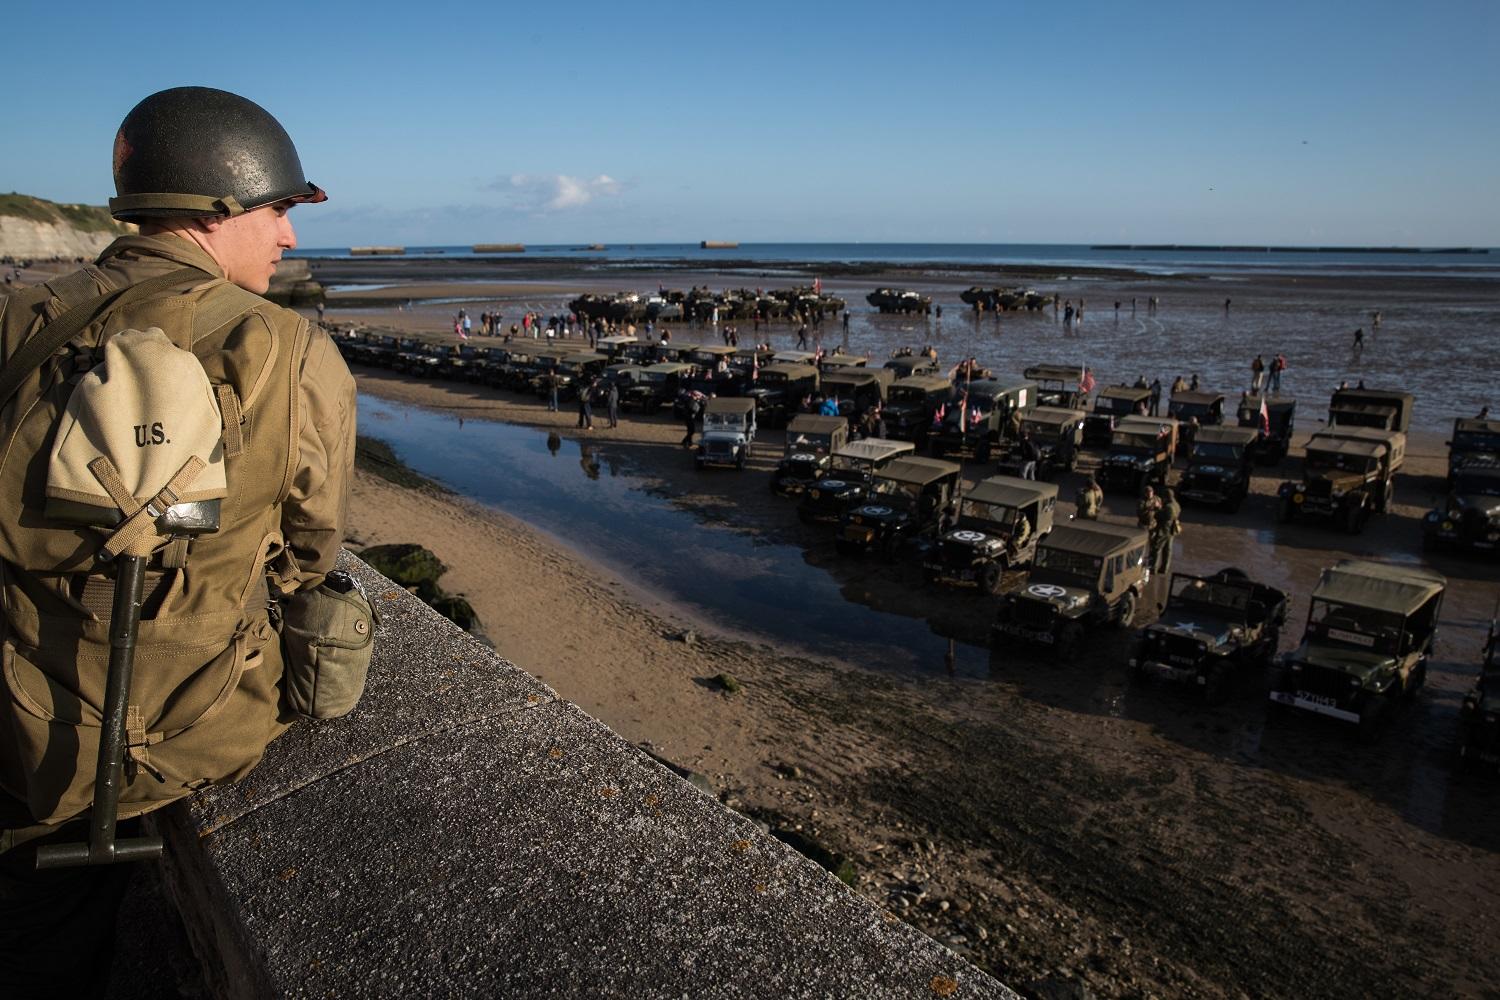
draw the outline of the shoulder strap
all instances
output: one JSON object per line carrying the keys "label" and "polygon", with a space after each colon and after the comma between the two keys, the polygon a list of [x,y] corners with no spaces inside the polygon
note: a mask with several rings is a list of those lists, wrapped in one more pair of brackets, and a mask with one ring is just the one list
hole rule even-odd
{"label": "shoulder strap", "polygon": [[193,341],[198,341],[251,311],[267,304],[267,300],[256,294],[222,279],[213,289],[213,293],[198,304],[193,317]]}
{"label": "shoulder strap", "polygon": [[179,270],[109,292],[74,306],[32,335],[6,362],[0,376],[0,409],[5,406],[24,381],[40,368],[46,359],[75,336],[94,319],[112,309],[146,298],[207,273],[196,267],[186,267]]}

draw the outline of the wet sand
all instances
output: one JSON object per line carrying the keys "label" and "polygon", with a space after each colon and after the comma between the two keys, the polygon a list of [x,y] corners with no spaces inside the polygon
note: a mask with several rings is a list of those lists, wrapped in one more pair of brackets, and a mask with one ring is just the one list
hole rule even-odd
{"label": "wet sand", "polygon": [[[627,737],[705,775],[728,804],[778,826],[795,827],[855,861],[859,892],[958,949],[1014,986],[1074,979],[1101,996],[1481,995],[1500,979],[1491,941],[1500,897],[1498,783],[1451,776],[1446,768],[1460,694],[1470,683],[1499,580],[1494,566],[1457,556],[1432,562],[1450,578],[1441,639],[1427,688],[1378,747],[1358,747],[1344,731],[1301,721],[1268,729],[1258,680],[1225,705],[1208,709],[1179,692],[1127,685],[1124,635],[1097,636],[1082,664],[1061,668],[1018,654],[996,658],[987,677],[945,676],[941,663],[896,674],[875,664],[815,661],[741,638],[725,623],[698,619],[501,512],[360,478],[353,530],[359,543],[422,540],[453,568],[443,584],[473,600],[497,649]],[[798,524],[791,506],[764,488],[777,434],[744,474],[698,475],[677,443],[681,426],[667,418],[627,418],[619,429],[587,435],[594,456],[623,463],[659,497],[721,527],[803,546],[808,560],[836,577],[849,600],[929,619],[939,633],[982,640],[993,602],[914,587],[905,570],[835,557],[829,536]],[[1230,563],[1295,595],[1283,645],[1293,644],[1317,570],[1346,554],[1420,562],[1418,520],[1438,488],[1443,451],[1441,435],[1416,434],[1393,511],[1356,539],[1310,525],[1273,525],[1270,496],[1280,478],[1268,469],[1237,516],[1188,508],[1175,568],[1208,571]],[[573,412],[550,414],[536,401],[474,386],[434,384],[358,369],[361,391],[462,416],[555,429],[576,449]],[[707,680],[722,671],[736,675],[745,689],[726,696]],[[367,317],[422,325],[422,312]],[[1108,518],[1127,521],[1128,505],[1111,497]]]}

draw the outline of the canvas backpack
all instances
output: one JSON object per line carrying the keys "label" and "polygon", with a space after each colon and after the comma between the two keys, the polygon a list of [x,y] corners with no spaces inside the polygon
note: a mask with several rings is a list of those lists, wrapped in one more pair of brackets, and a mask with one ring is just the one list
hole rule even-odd
{"label": "canvas backpack", "polygon": [[[307,324],[299,320],[290,339],[264,299],[192,267],[98,294],[112,276],[92,268],[0,301],[0,331],[11,350],[0,378],[0,588],[3,599],[3,685],[0,689],[0,789],[24,803],[36,824],[55,824],[81,814],[91,802],[108,660],[113,557],[123,552],[150,557],[127,719],[127,756],[120,816],[143,813],[212,782],[237,779],[251,768],[284,725],[279,718],[281,655],[268,611],[267,567],[285,561],[278,510],[289,492],[296,456],[296,361],[306,350]],[[218,530],[195,535],[190,521],[197,505],[218,505]],[[161,517],[169,508],[189,521]]]}

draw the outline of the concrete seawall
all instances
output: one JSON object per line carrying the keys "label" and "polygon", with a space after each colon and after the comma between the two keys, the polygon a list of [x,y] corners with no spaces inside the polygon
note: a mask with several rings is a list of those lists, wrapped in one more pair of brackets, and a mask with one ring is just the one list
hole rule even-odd
{"label": "concrete seawall", "polygon": [[223,997],[321,996],[730,997],[1015,997],[1009,990],[925,936],[859,897],[831,875],[644,755],[525,672],[508,663],[348,554],[343,556],[382,614],[377,654],[363,701],[346,720],[300,724],[271,747],[262,765],[238,786],[210,790],[159,817],[168,842],[165,883],[180,910],[212,995]]}

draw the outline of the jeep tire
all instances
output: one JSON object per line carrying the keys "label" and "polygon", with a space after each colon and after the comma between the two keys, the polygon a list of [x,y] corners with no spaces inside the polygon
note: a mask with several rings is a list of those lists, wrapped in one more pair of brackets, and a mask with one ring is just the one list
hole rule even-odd
{"label": "jeep tire", "polygon": [[1134,591],[1128,591],[1122,597],[1117,605],[1118,616],[1115,623],[1117,627],[1123,630],[1129,628],[1136,614],[1138,599]]}
{"label": "jeep tire", "polygon": [[978,578],[981,591],[991,595],[998,595],[1000,591],[1003,577],[1003,567],[997,562],[989,562],[979,571]]}

